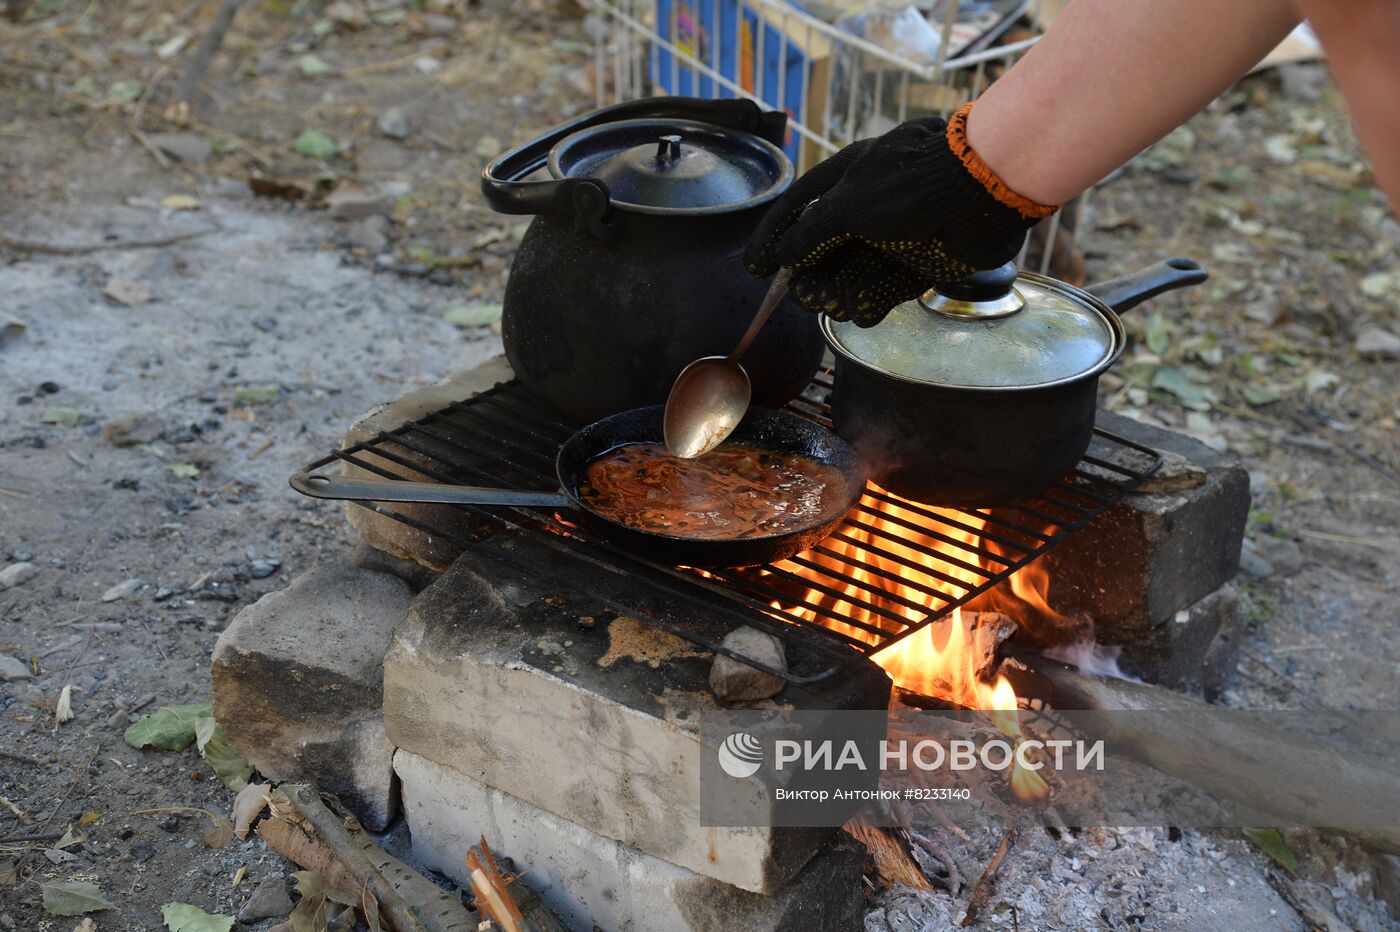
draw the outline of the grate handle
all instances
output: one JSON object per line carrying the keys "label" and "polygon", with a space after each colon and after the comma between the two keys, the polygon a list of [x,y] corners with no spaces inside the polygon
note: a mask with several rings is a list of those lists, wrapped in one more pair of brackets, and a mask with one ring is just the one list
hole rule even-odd
{"label": "grate handle", "polygon": [[542,492],[510,490],[497,488],[379,479],[360,479],[304,473],[298,473],[290,478],[289,482],[293,489],[307,496],[324,499],[360,501],[490,505],[525,507],[572,508],[572,501],[561,492]]}

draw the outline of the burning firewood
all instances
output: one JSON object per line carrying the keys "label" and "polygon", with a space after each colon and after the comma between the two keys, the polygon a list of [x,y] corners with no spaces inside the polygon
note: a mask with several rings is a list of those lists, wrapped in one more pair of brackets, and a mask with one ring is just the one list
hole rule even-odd
{"label": "burning firewood", "polygon": [[921,890],[932,890],[932,885],[922,872],[904,844],[889,830],[854,821],[843,827],[846,832],[866,846],[873,862],[876,874],[881,884],[887,888],[902,884]]}

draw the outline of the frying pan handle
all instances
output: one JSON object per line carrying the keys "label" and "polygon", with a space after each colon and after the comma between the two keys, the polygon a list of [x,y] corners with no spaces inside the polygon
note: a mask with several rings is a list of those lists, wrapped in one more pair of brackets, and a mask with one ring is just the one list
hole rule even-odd
{"label": "frying pan handle", "polygon": [[572,502],[561,493],[518,491],[494,488],[380,479],[361,479],[300,473],[289,478],[292,488],[304,495],[324,499],[362,501],[489,505],[559,508],[572,506]]}
{"label": "frying pan handle", "polygon": [[1122,277],[1112,279],[1087,287],[1086,290],[1118,313],[1122,313],[1153,297],[1164,292],[1204,282],[1210,274],[1204,267],[1190,259],[1176,257],[1167,259]]}

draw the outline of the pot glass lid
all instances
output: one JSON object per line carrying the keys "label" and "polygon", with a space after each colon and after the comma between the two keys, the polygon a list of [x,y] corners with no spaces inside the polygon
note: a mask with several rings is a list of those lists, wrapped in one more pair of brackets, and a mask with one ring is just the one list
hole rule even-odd
{"label": "pot glass lid", "polygon": [[793,166],[781,149],[752,134],[692,121],[667,119],[644,119],[606,123],[571,134],[550,151],[549,170],[555,178],[591,177],[607,184],[613,205],[638,212],[704,214],[729,212],[753,207],[776,198],[792,182]]}
{"label": "pot glass lid", "polygon": [[823,324],[834,348],[879,371],[911,381],[938,385],[995,388],[1035,387],[1069,380],[1095,369],[1112,357],[1116,347],[1115,331],[1100,312],[1046,278],[1015,275],[1014,267],[1004,267],[982,276],[997,275],[1003,279],[995,288],[952,286],[895,307],[880,324],[870,328],[824,319]]}

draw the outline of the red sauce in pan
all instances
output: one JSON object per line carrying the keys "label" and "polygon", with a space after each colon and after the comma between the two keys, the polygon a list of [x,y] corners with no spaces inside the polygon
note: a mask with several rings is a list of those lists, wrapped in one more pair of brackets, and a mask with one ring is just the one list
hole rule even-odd
{"label": "red sauce in pan", "polygon": [[845,479],[840,470],[813,458],[739,444],[724,444],[702,457],[687,460],[673,457],[662,444],[645,443],[618,447],[589,464],[579,497],[595,513],[633,528],[649,532],[696,539],[721,540],[773,535],[809,526],[839,506]]}

